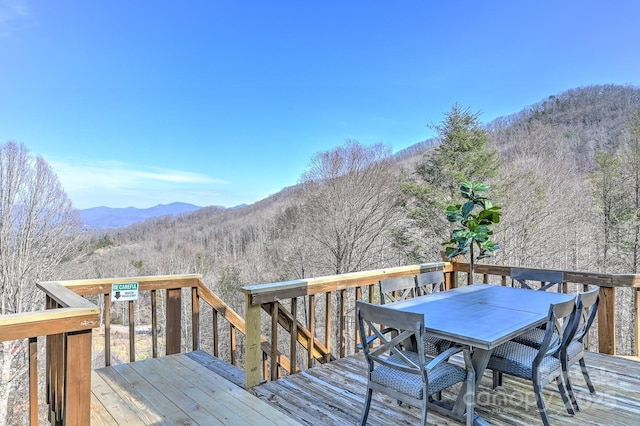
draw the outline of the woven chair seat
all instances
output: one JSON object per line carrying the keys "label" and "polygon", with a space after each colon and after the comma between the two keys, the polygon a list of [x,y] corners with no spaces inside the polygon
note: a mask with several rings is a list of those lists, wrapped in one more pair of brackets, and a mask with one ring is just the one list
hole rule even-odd
{"label": "woven chair seat", "polygon": [[[535,348],[539,348],[544,338],[545,330],[537,328],[528,331],[525,333],[513,339],[513,341],[522,344]],[[584,350],[582,342],[574,341],[569,344],[566,350],[567,350],[568,359],[571,360],[575,358],[581,354]],[[557,353],[554,357],[559,357],[561,353]]]}
{"label": "woven chair seat", "polygon": [[513,341],[519,343],[535,348],[539,348],[542,343],[544,339],[545,334],[545,330],[541,328],[533,328],[514,338]]}
{"label": "woven chair seat", "polygon": [[[423,399],[423,384],[421,375],[400,371],[384,365],[378,365],[371,373],[371,381],[418,399]],[[464,381],[467,377],[467,373],[465,369],[456,365],[447,362],[443,362],[427,372],[429,380],[429,384],[427,392],[431,395],[457,383]],[[418,354],[413,352],[406,351],[402,353],[413,362],[418,363]],[[396,354],[389,356],[388,361],[401,365],[406,364]],[[425,357],[425,363],[428,363],[433,359],[429,357]]]}
{"label": "woven chair seat", "polygon": [[[493,371],[493,383],[494,387],[501,385],[503,373],[533,381],[532,382],[537,404],[543,424],[547,426],[551,425],[542,393],[542,388],[553,381],[555,382],[568,414],[575,415],[574,406],[565,383],[561,359],[559,355],[565,344],[571,337],[577,307],[575,299],[569,299],[562,302],[551,304],[544,331],[545,335],[538,347],[529,346],[512,340],[502,344],[495,348],[486,367]],[[535,329],[526,331],[530,336],[536,333]]]}
{"label": "woven chair seat", "polygon": [[[499,371],[518,377],[529,379],[533,378],[533,362],[539,351],[538,349],[519,343],[513,341],[509,341],[497,347],[494,351],[486,368]],[[559,359],[555,357],[545,357],[541,363],[538,371],[543,378],[553,372],[561,369],[561,364]]]}
{"label": "woven chair seat", "polygon": [[423,339],[425,351],[425,355],[437,356],[440,353],[447,349],[451,346],[451,342],[447,340],[436,337],[427,333],[423,334]]}
{"label": "woven chair seat", "polygon": [[573,341],[568,345],[566,350],[567,352],[567,356],[568,360],[572,360],[577,357],[581,355],[584,351],[584,348],[582,342],[577,341]]}

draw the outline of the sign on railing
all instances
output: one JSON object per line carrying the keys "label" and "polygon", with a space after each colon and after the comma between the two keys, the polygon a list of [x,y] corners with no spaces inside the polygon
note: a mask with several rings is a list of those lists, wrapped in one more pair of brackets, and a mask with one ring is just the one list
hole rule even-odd
{"label": "sign on railing", "polygon": [[132,301],[138,299],[139,282],[129,282],[127,283],[116,283],[112,284],[111,292],[111,296],[112,300],[119,301]]}

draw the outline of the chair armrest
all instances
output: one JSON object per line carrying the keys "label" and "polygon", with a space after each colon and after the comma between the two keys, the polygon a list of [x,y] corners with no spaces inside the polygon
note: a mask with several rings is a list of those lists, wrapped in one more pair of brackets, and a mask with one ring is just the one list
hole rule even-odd
{"label": "chair armrest", "polygon": [[[367,346],[377,339],[377,335],[372,335],[367,337],[366,342]],[[393,331],[397,332],[397,328],[386,328],[382,330],[381,331],[382,334],[386,334]],[[362,343],[358,343],[356,347],[359,350],[363,350],[363,348]]]}
{"label": "chair armrest", "polygon": [[425,366],[427,369],[431,369],[435,367],[442,362],[447,361],[450,357],[464,349],[462,346],[458,346],[454,345],[441,353],[434,358]]}

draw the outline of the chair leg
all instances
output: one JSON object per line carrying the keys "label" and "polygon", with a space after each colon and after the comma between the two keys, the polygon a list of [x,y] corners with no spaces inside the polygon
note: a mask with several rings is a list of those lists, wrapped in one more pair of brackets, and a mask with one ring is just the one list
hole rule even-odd
{"label": "chair leg", "polygon": [[427,426],[428,403],[428,398],[423,398],[422,403],[422,426]]}
{"label": "chair leg", "polygon": [[365,426],[366,425],[369,412],[372,398],[372,389],[368,387],[367,391],[365,403],[362,414],[362,416],[360,424],[361,426]]}
{"label": "chair leg", "polygon": [[542,394],[542,388],[538,385],[534,384],[534,391],[536,398],[537,405],[539,410],[542,421],[544,426],[551,426],[550,420],[546,411],[546,408]]}
{"label": "chair leg", "polygon": [[569,395],[570,400],[572,404],[576,411],[580,410],[576,399],[575,394],[570,381],[568,361],[565,357],[561,357],[562,373],[565,385]]}
{"label": "chair leg", "polygon": [[563,366],[562,372],[564,380],[564,381],[571,403],[575,409],[575,411],[579,411],[580,409],[577,402],[570,380],[568,372],[564,365]]}
{"label": "chair leg", "polygon": [[580,364],[583,376],[591,394],[595,394],[596,392],[587,370],[586,364],[584,358],[580,358],[579,362]]}
{"label": "chair leg", "polygon": [[573,415],[575,415],[575,410],[574,412],[573,406],[569,398],[567,393],[567,389],[565,387],[562,376],[557,376],[556,381],[558,388],[560,394],[567,410],[568,414]]}
{"label": "chair leg", "polygon": [[493,370],[493,374],[492,375],[493,380],[492,389],[494,390],[498,388],[496,387],[502,386],[503,378],[503,373],[499,371]]}

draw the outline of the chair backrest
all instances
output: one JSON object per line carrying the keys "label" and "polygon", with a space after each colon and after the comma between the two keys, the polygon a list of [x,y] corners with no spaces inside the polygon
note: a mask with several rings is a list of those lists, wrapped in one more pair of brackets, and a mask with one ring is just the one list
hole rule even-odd
{"label": "chair backrest", "polygon": [[556,355],[564,345],[565,341],[571,338],[574,317],[576,310],[576,299],[572,298],[567,301],[550,305],[546,326],[545,335],[538,354],[534,361],[534,365],[539,365],[545,357]]}
{"label": "chair backrest", "polygon": [[[564,280],[564,273],[560,271],[537,270],[517,268],[511,268],[510,270],[511,282],[512,286],[520,285],[523,288],[545,291],[557,284],[557,291],[561,293],[561,285]],[[535,289],[533,282],[539,283],[539,287]]]}
{"label": "chair backrest", "polygon": [[423,295],[444,290],[445,279],[443,271],[433,271],[419,274],[415,277],[415,281],[417,290],[417,295]]}
{"label": "chair backrest", "polygon": [[401,276],[403,277],[398,277],[383,279],[379,281],[381,296],[381,303],[384,304],[407,299],[416,296],[415,280],[413,276]]}
{"label": "chair backrest", "polygon": [[592,289],[578,294],[576,303],[577,305],[577,310],[573,333],[571,340],[582,342],[585,336],[588,332],[596,316],[599,303],[599,293],[600,287],[597,286]]}
{"label": "chair backrest", "polygon": [[[414,336],[419,346],[423,343],[424,318],[423,314],[400,311],[388,308],[382,305],[371,304],[363,301],[356,301],[358,324],[362,345],[371,372],[376,362],[398,370],[422,375],[425,382],[427,381],[426,375],[424,349],[417,348],[418,363],[409,359],[403,352],[403,343]],[[376,335],[379,341],[379,346],[370,347],[366,338],[371,334]],[[397,331],[398,332],[384,334],[380,323]],[[388,361],[389,355],[396,355],[393,362]]]}

